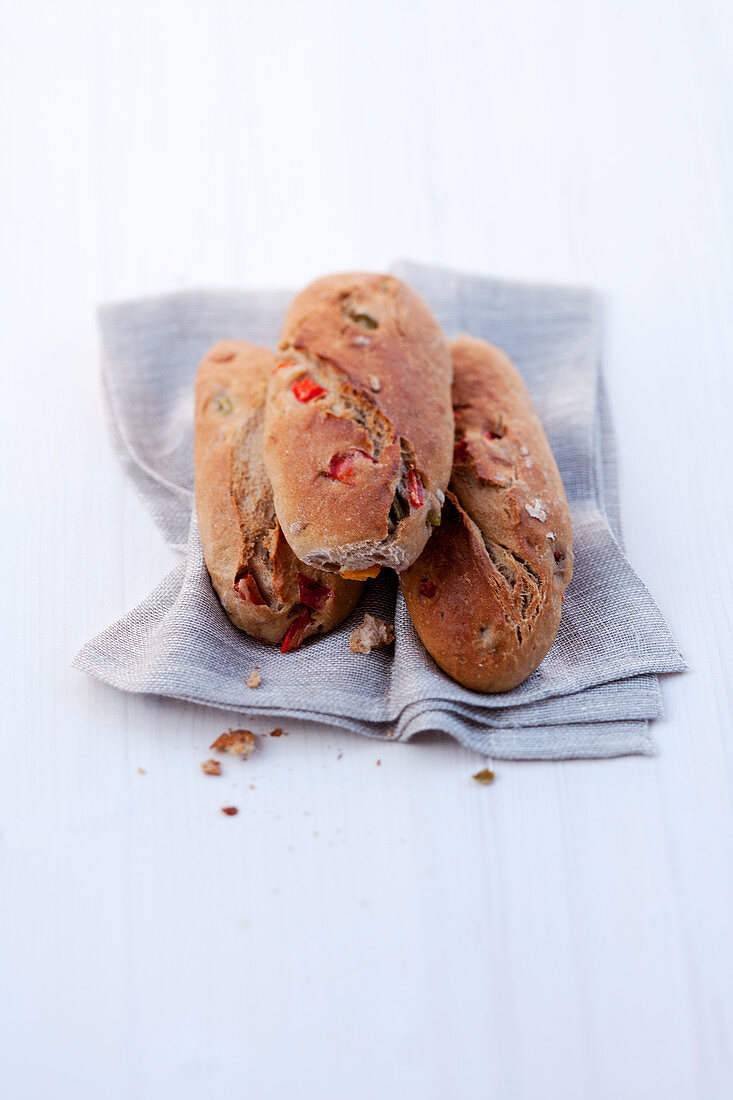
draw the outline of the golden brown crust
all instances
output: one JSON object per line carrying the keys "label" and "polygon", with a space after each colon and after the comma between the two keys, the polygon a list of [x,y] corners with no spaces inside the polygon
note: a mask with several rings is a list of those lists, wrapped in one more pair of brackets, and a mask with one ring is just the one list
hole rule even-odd
{"label": "golden brown crust", "polygon": [[406,603],[421,640],[441,668],[464,686],[484,692],[508,691],[530,675],[548,652],[559,627],[562,596],[572,576],[573,558],[570,516],[562,482],[546,437],[519,372],[504,353],[483,341],[464,336],[451,343],[454,371],[453,395],[456,430],[454,469],[440,524],[418,561],[400,579]]}
{"label": "golden brown crust", "polygon": [[450,393],[451,361],[442,331],[426,304],[397,279],[385,275],[347,274],[318,279],[295,298],[286,315],[281,334],[282,365],[273,372],[268,392],[264,447],[265,461],[274,488],[276,510],[289,543],[300,559],[332,569],[359,570],[382,564],[401,570],[417,558],[430,532],[429,512],[435,520],[450,473],[453,433]]}
{"label": "golden brown crust", "polygon": [[196,380],[195,458],[195,493],[199,530],[204,556],[215,589],[232,623],[259,640],[295,648],[305,637],[332,629],[348,615],[358,601],[363,584],[330,575],[298,561],[283,536],[274,513],[272,490],[262,459],[262,428],[268,376],[276,359],[268,349],[228,339],[217,343],[202,360]]}

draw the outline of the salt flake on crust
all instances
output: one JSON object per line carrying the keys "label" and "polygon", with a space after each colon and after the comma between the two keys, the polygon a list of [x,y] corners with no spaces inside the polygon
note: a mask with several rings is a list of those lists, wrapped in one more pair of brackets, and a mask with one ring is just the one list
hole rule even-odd
{"label": "salt flake on crust", "polygon": [[542,522],[546,521],[547,514],[540,499],[536,498],[531,504],[524,505],[526,510],[530,516]]}

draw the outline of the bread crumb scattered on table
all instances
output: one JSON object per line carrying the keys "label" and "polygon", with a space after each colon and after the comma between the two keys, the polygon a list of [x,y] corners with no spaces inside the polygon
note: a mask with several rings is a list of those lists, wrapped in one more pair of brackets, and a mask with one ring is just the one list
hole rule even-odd
{"label": "bread crumb scattered on table", "polygon": [[226,733],[221,734],[210,747],[214,751],[247,757],[254,751],[256,744],[254,734],[250,731],[242,729],[238,730],[230,730]]}

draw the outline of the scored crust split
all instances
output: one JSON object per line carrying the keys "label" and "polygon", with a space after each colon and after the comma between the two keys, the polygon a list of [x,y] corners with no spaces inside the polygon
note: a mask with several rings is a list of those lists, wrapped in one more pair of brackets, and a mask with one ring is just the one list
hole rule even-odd
{"label": "scored crust split", "polygon": [[440,525],[416,563],[399,577],[403,594],[418,635],[438,665],[462,685],[484,692],[507,691],[531,675],[549,650],[559,627],[563,595],[573,573],[571,521],[563,484],[541,424],[519,372],[503,352],[484,341],[463,336],[451,342],[454,370],[453,395],[456,431],[453,474]]}

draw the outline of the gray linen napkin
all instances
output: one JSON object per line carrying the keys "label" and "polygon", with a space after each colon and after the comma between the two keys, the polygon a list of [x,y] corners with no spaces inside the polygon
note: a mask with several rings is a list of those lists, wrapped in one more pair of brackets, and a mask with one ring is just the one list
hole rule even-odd
{"label": "gray linen napkin", "polygon": [[[104,379],[115,451],[169,544],[185,557],[141,604],[87,643],[75,658],[74,665],[121,689],[170,696],[251,715],[311,719],[374,737],[404,740],[422,732],[445,731],[467,746],[498,758],[598,757],[655,751],[648,724],[662,712],[657,674],[682,670],[685,664],[657,607],[626,559],[621,546],[616,456],[599,363],[599,306],[588,290],[503,282],[402,262],[394,270],[430,303],[449,337],[464,331],[490,340],[506,350],[524,374],[558,462],[572,511],[576,571],[566,597],[560,634],[544,662],[526,682],[509,692],[488,697],[460,687],[436,667],[415,634],[393,574],[386,571],[367,586],[360,606],[337,631],[287,656],[236,631],[222,611],[204,566],[193,507],[192,386],[199,359],[216,338],[233,337],[273,346],[290,293],[187,292],[104,307],[100,314]],[[347,638],[367,610],[396,623],[395,647],[354,656]],[[244,682],[257,664],[262,685],[253,691]]]}

